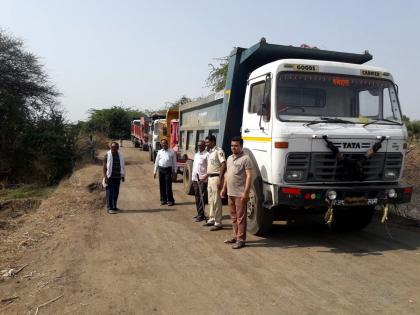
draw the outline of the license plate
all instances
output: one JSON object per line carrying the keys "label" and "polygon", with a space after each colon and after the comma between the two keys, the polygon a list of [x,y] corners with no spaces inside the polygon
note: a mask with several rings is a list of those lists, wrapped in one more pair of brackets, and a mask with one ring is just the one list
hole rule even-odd
{"label": "license plate", "polygon": [[342,200],[334,200],[332,203],[333,205],[338,206],[350,206],[369,205],[375,205],[378,203],[378,199],[376,198],[369,199],[365,197],[349,197]]}

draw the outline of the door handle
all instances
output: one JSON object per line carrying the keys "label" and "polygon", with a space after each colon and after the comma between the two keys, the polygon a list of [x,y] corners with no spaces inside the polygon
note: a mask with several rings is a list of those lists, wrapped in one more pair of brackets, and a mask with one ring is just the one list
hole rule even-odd
{"label": "door handle", "polygon": [[244,131],[245,133],[249,133],[250,131],[247,127]]}

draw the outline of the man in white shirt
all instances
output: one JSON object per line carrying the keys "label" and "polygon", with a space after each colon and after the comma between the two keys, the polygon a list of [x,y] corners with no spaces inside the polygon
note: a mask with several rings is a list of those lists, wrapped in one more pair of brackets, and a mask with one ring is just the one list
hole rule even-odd
{"label": "man in white shirt", "polygon": [[125,165],[123,156],[119,150],[119,146],[117,142],[113,141],[111,144],[111,148],[104,157],[103,168],[104,183],[106,184],[106,190],[107,210],[109,214],[116,214],[120,210],[117,206],[117,202],[119,194],[120,182],[125,180]]}
{"label": "man in white shirt", "polygon": [[161,145],[162,149],[158,151],[155,162],[154,173],[154,179],[159,170],[160,199],[162,205],[168,204],[168,206],[173,206],[175,202],[173,197],[172,186],[172,179],[176,174],[177,168],[176,161],[177,161],[175,152],[168,148],[168,143],[166,139],[161,139]]}
{"label": "man in white shirt", "polygon": [[209,153],[205,150],[206,146],[204,141],[200,140],[198,143],[198,152],[195,154],[194,159],[192,173],[192,179],[194,188],[197,213],[198,214],[194,217],[196,222],[200,222],[206,219],[204,211],[204,195],[207,190],[207,166]]}

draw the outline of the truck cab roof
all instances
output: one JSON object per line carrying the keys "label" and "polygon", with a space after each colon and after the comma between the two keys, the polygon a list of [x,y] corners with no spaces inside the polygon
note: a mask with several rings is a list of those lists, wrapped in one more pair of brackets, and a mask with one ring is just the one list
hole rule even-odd
{"label": "truck cab roof", "polygon": [[289,71],[293,71],[293,65],[308,65],[319,66],[319,73],[327,73],[349,75],[360,76],[366,74],[365,76],[372,78],[373,74],[377,74],[378,77],[393,81],[393,77],[386,69],[374,66],[354,64],[343,62],[328,61],[320,60],[298,59],[281,59],[262,66],[251,73],[249,79],[255,78],[271,72]]}

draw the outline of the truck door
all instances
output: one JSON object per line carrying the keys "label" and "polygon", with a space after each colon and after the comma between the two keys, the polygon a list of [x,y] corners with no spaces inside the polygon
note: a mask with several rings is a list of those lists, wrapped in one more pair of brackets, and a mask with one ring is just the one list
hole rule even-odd
{"label": "truck door", "polygon": [[268,174],[272,171],[270,166],[271,146],[271,77],[269,73],[265,76],[260,76],[254,79],[249,80],[246,93],[243,115],[242,130],[242,137],[244,140],[244,147],[251,151],[260,169],[263,179],[267,179]]}

